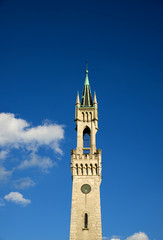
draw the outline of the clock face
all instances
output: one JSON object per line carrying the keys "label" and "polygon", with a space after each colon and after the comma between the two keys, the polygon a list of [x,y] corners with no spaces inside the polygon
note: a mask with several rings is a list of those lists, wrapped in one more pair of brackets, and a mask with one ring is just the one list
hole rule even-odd
{"label": "clock face", "polygon": [[86,184],[82,185],[81,189],[82,193],[87,194],[91,191],[91,186],[89,184]]}

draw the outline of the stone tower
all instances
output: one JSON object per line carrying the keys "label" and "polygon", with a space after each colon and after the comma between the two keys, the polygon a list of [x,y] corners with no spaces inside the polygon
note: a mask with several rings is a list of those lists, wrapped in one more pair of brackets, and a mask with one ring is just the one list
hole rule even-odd
{"label": "stone tower", "polygon": [[101,219],[100,194],[101,172],[101,150],[96,148],[96,133],[98,129],[98,109],[97,105],[96,94],[95,93],[93,102],[88,78],[88,70],[86,70],[86,75],[82,97],[80,104],[79,94],[77,94],[76,106],[75,113],[75,118],[77,134],[77,148],[71,151],[71,169],[73,181],[72,196],[71,216],[70,233],[70,240],[102,240]]}

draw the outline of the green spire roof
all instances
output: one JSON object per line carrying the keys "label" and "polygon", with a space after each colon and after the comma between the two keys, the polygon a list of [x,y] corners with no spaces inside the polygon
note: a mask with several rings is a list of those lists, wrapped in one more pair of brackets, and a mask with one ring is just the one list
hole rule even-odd
{"label": "green spire roof", "polygon": [[90,86],[89,83],[88,75],[88,71],[86,68],[86,76],[84,86],[82,97],[81,102],[81,107],[92,107],[93,105],[92,99]]}
{"label": "green spire roof", "polygon": [[84,85],[89,85],[88,72],[88,70],[86,70],[86,74],[85,83]]}

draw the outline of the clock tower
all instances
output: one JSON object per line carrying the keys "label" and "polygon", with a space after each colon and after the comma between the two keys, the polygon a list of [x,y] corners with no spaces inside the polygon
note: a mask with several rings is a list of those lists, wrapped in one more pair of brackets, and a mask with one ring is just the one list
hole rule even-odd
{"label": "clock tower", "polygon": [[77,136],[77,147],[71,151],[71,169],[73,182],[72,193],[71,217],[70,232],[70,240],[102,240],[101,219],[100,194],[101,172],[102,167],[101,164],[101,150],[96,148],[96,134],[98,130],[98,108],[97,103],[96,94],[94,94],[94,98],[92,102],[92,98],[91,91],[88,76],[88,70],[86,70],[86,76],[81,101],[80,103],[79,94],[78,92],[75,109],[75,117]]}

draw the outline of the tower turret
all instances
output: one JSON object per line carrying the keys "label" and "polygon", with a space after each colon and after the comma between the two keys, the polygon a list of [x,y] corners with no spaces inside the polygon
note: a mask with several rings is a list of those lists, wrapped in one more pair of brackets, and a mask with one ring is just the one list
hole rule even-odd
{"label": "tower turret", "polygon": [[94,96],[93,105],[95,110],[95,114],[94,117],[96,121],[95,120],[95,124],[97,124],[98,118],[97,111],[98,111],[97,107],[97,103],[96,92],[94,92]]}
{"label": "tower turret", "polygon": [[77,92],[77,96],[76,103],[77,106],[81,106],[80,105],[79,92]]}
{"label": "tower turret", "polygon": [[94,92],[94,96],[93,105],[97,104],[96,92]]}

